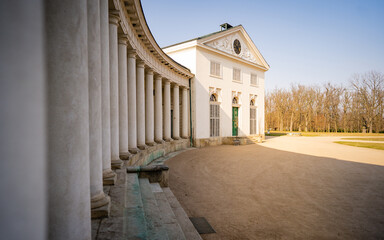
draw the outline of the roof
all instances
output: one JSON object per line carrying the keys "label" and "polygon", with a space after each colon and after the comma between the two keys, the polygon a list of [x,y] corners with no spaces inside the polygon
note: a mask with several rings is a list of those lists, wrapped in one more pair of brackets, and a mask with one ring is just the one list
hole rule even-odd
{"label": "roof", "polygon": [[171,47],[182,44],[192,41],[201,39],[212,36],[213,35],[227,31],[237,27],[241,26],[243,25],[238,25],[227,29],[218,31],[208,34],[195,38],[181,42],[173,44],[168,46],[162,47],[163,49]]}

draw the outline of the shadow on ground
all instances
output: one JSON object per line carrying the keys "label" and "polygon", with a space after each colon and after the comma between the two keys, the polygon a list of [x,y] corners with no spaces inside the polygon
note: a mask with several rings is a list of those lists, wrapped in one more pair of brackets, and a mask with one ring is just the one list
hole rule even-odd
{"label": "shadow on ground", "polygon": [[218,233],[203,235],[203,239],[384,239],[384,167],[376,165],[344,161],[336,159],[294,153],[267,148],[260,145],[247,145],[245,146],[226,146],[210,147],[188,151],[177,156],[166,163],[170,166],[170,187],[189,215],[193,217],[205,217]]}

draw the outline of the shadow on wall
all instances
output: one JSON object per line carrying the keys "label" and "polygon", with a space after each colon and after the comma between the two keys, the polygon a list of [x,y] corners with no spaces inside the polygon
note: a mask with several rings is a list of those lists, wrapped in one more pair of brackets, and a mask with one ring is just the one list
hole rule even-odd
{"label": "shadow on wall", "polygon": [[[167,162],[172,170],[170,174],[170,187],[190,216],[204,216],[216,230],[215,238],[220,239],[274,239],[278,238],[297,239],[382,239],[384,235],[384,166],[352,162],[329,158],[295,153],[268,148],[261,145],[247,145],[245,146],[222,146],[198,149],[181,154]],[[236,158],[232,155],[236,148]]]}

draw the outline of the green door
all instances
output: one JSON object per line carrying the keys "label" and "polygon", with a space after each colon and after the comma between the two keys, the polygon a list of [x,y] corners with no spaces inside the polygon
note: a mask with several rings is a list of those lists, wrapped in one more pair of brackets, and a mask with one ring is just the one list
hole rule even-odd
{"label": "green door", "polygon": [[232,135],[234,136],[238,136],[238,107],[233,107],[232,110]]}

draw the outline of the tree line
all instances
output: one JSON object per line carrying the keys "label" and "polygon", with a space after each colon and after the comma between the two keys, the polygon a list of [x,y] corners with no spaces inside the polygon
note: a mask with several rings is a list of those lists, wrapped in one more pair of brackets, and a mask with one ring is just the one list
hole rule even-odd
{"label": "tree line", "polygon": [[372,71],[362,74],[355,74],[351,79],[348,86],[339,85],[328,83],[321,86],[314,85],[308,86],[300,84],[294,84],[288,89],[277,88],[272,91],[267,92],[265,100],[265,119],[266,129],[282,131],[304,131],[327,132],[366,132],[373,133],[384,132],[384,74],[376,71]]}

